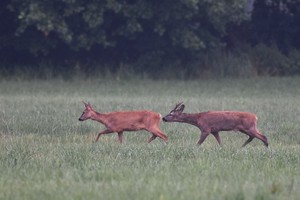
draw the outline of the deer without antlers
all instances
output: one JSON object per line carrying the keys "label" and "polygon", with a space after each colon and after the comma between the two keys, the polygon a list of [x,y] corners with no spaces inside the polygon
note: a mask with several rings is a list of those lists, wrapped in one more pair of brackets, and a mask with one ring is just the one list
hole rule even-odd
{"label": "deer without antlers", "polygon": [[114,132],[118,132],[118,139],[121,144],[123,140],[123,131],[131,131],[144,130],[148,131],[152,133],[152,137],[148,138],[148,144],[157,137],[159,137],[165,141],[169,138],[159,129],[159,127],[161,116],[159,113],[154,112],[146,110],[134,111],[124,111],[120,112],[102,113],[96,112],[90,104],[83,102],[85,106],[85,109],[81,116],[80,115],[79,121],[84,121],[89,119],[97,121],[105,125],[107,129],[97,134],[96,143],[102,134],[109,134]]}
{"label": "deer without antlers", "polygon": [[199,128],[201,132],[201,135],[198,143],[200,146],[211,132],[220,145],[221,141],[219,134],[220,131],[239,131],[249,136],[249,138],[243,145],[243,147],[250,143],[254,138],[258,138],[260,140],[268,147],[268,140],[264,135],[260,133],[256,126],[257,122],[257,118],[255,114],[247,112],[225,111],[211,111],[191,114],[187,113],[183,113],[185,106],[183,103],[178,103],[175,107],[169,114],[163,117],[163,121],[168,122],[181,122],[190,124],[195,126]]}

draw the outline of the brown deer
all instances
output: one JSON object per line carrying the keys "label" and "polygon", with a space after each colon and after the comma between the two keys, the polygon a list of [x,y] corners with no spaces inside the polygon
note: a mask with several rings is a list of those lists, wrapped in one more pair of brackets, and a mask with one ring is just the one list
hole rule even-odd
{"label": "brown deer", "polygon": [[97,121],[105,125],[106,129],[98,134],[96,141],[97,142],[102,134],[107,134],[115,132],[119,133],[118,134],[118,139],[121,144],[123,140],[123,131],[132,131],[145,130],[150,132],[154,135],[148,139],[148,144],[157,137],[159,137],[167,142],[168,138],[159,128],[161,118],[161,114],[146,110],[136,111],[124,111],[120,112],[100,113],[95,111],[89,103],[83,102],[85,106],[85,109],[81,116],[80,115],[79,121],[84,121],[89,119]]}
{"label": "brown deer", "polygon": [[187,113],[183,113],[185,106],[183,103],[178,103],[175,107],[169,114],[163,117],[163,121],[168,122],[178,122],[187,123],[195,126],[199,128],[201,132],[200,138],[197,145],[201,145],[209,134],[213,134],[213,135],[220,145],[221,141],[219,134],[220,131],[239,131],[249,136],[249,138],[242,146],[244,147],[249,143],[255,138],[259,139],[268,147],[268,140],[264,135],[260,133],[256,126],[257,118],[255,114],[247,112],[225,111],[211,111],[191,114]]}

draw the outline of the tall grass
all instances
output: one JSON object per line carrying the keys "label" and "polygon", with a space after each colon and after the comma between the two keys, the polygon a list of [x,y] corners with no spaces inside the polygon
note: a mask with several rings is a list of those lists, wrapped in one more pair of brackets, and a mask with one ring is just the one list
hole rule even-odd
{"label": "tall grass", "polygon": [[[63,82],[59,80],[17,82],[3,80],[0,84],[0,174],[0,199],[207,199],[298,199],[300,183],[300,124],[300,78],[265,78],[265,79],[185,81],[157,81],[143,80],[119,81],[103,80]],[[124,143],[119,145],[116,134],[101,136],[99,143],[94,143],[96,133],[105,127],[101,124],[91,121],[79,122],[78,118],[83,110],[82,100],[90,102],[98,111],[107,112],[119,110],[148,109],[159,112],[164,115],[170,111],[176,102],[183,101],[186,105],[186,112],[197,112],[209,110],[237,110],[255,112],[258,117],[258,128],[269,138],[270,148],[265,148],[262,142],[256,139],[244,148],[239,148],[247,138],[244,134],[232,132],[224,132],[220,134],[224,145],[219,146],[213,137],[209,136],[202,146],[195,146],[201,132],[195,127],[176,123],[161,123],[161,130],[169,136],[167,144],[158,138],[148,145],[146,139],[152,135],[144,131],[124,133]]]}

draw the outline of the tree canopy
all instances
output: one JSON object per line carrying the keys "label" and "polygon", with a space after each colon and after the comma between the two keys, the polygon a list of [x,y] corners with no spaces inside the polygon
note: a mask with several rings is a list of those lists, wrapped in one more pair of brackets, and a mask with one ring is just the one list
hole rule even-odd
{"label": "tree canopy", "polygon": [[0,49],[2,62],[11,63],[16,62],[16,58],[22,63],[45,59],[53,60],[62,63],[69,61],[80,61],[95,60],[107,63],[133,63],[142,58],[148,57],[166,60],[176,58],[183,60],[190,60],[193,56],[206,53],[215,49],[223,49],[230,50],[238,44],[244,43],[252,46],[261,43],[271,46],[276,45],[282,52],[287,54],[291,49],[299,49],[300,43],[298,36],[300,32],[300,0],[264,0],[260,1],[250,0],[181,0],[177,1],[165,0],[55,0],[48,1],[43,0],[2,0],[0,4],[0,22],[3,28],[0,33]]}

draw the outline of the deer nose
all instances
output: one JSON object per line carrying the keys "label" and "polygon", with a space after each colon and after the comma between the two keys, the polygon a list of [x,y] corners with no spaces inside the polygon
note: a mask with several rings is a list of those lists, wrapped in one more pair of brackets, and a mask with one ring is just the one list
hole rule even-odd
{"label": "deer nose", "polygon": [[168,122],[167,121],[165,117],[162,118],[164,122]]}
{"label": "deer nose", "polygon": [[79,118],[79,121],[83,121],[83,119]]}

